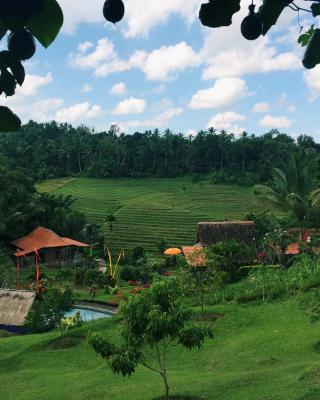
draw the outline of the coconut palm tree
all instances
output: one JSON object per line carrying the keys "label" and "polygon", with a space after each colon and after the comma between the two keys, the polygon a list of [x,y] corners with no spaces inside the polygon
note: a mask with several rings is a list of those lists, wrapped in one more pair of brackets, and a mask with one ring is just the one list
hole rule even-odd
{"label": "coconut palm tree", "polygon": [[315,189],[317,183],[315,177],[317,157],[314,153],[309,153],[301,150],[299,153],[293,153],[291,159],[288,163],[288,170],[284,171],[278,168],[273,168],[272,173],[272,179],[269,185],[256,185],[254,188],[254,198],[256,203],[263,206],[270,207],[285,212],[291,212],[298,222],[300,230],[300,241],[302,240],[304,221],[309,207],[312,206],[320,205],[320,189]]}

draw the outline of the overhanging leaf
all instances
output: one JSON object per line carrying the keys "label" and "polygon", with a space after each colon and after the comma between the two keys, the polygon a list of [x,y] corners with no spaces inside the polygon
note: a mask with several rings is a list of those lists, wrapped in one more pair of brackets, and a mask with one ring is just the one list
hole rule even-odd
{"label": "overhanging leaf", "polygon": [[63,24],[63,13],[61,8],[56,0],[45,0],[43,11],[39,14],[36,15],[29,20],[26,26],[28,30],[32,33],[45,48],[49,47],[51,43],[55,40]]}
{"label": "overhanging leaf", "polygon": [[315,29],[314,28],[314,24],[313,24],[310,29],[306,32],[300,35],[298,39],[298,43],[301,44],[302,47],[304,47],[308,44],[310,39],[313,34]]}
{"label": "overhanging leaf", "polygon": [[320,3],[314,3],[311,5],[311,9],[313,16],[314,17],[319,16],[320,14]]}
{"label": "overhanging leaf", "polygon": [[0,106],[0,132],[7,132],[14,131],[12,132],[18,131],[21,127],[21,122],[17,115],[14,114],[8,107]]}
{"label": "overhanging leaf", "polygon": [[0,19],[0,40],[2,39],[5,34],[7,30],[2,21]]}
{"label": "overhanging leaf", "polygon": [[3,68],[9,68],[11,71],[16,81],[20,86],[23,84],[25,77],[25,71],[23,66],[20,60],[16,59],[9,51],[1,51],[0,54],[0,67]]}
{"label": "overhanging leaf", "polygon": [[224,26],[228,26],[232,24],[232,16],[240,10],[240,0],[210,0],[209,3],[202,4],[200,9],[199,16],[202,24],[209,27],[214,28]]}
{"label": "overhanging leaf", "polygon": [[310,69],[314,68],[316,65],[320,64],[320,29],[315,29],[308,43],[308,45],[302,62],[305,68]]}
{"label": "overhanging leaf", "polygon": [[284,0],[285,1],[273,0],[263,0],[263,4],[260,7],[258,13],[260,16],[262,20],[263,24],[263,30],[262,34],[265,35],[270,29],[273,25],[275,25],[278,19],[282,12],[287,6],[290,2],[289,0],[288,1]]}

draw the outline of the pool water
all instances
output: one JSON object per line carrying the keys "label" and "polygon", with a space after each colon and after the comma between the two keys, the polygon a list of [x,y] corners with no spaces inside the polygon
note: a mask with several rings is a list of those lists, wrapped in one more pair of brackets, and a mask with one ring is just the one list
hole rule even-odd
{"label": "pool water", "polygon": [[111,317],[111,314],[106,313],[88,309],[85,309],[74,307],[65,314],[65,317],[70,317],[74,316],[77,312],[79,312],[82,320],[85,321],[90,321],[105,318]]}

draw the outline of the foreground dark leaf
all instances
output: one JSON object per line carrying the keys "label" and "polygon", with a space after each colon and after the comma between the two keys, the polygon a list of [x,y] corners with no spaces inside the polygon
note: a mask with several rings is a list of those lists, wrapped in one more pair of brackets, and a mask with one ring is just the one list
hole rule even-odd
{"label": "foreground dark leaf", "polygon": [[4,106],[0,106],[0,132],[18,131],[21,127],[21,121],[18,117],[18,116],[13,113],[9,108]]}
{"label": "foreground dark leaf", "polygon": [[63,13],[61,8],[56,0],[45,0],[44,8],[42,12],[36,15],[29,20],[26,26],[28,30],[32,33],[45,48],[49,47],[51,43],[55,40],[63,24]]}
{"label": "foreground dark leaf", "polygon": [[282,12],[287,6],[290,2],[290,1],[268,0],[263,0],[263,4],[260,7],[258,13],[260,16],[262,20],[263,24],[263,35],[265,35],[270,29],[273,25],[275,25]]}
{"label": "foreground dark leaf", "polygon": [[199,14],[199,17],[203,25],[213,28],[231,25],[232,21],[232,16],[240,10],[240,0],[212,0],[208,3],[202,4]]}

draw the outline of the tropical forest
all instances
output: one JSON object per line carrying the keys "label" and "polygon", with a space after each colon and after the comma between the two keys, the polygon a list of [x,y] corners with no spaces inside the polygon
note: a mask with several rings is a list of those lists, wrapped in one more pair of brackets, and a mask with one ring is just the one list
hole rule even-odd
{"label": "tropical forest", "polygon": [[163,0],[157,3],[137,0],[0,0],[0,399],[13,400],[320,400],[320,132],[318,120],[320,92],[320,0]]}

